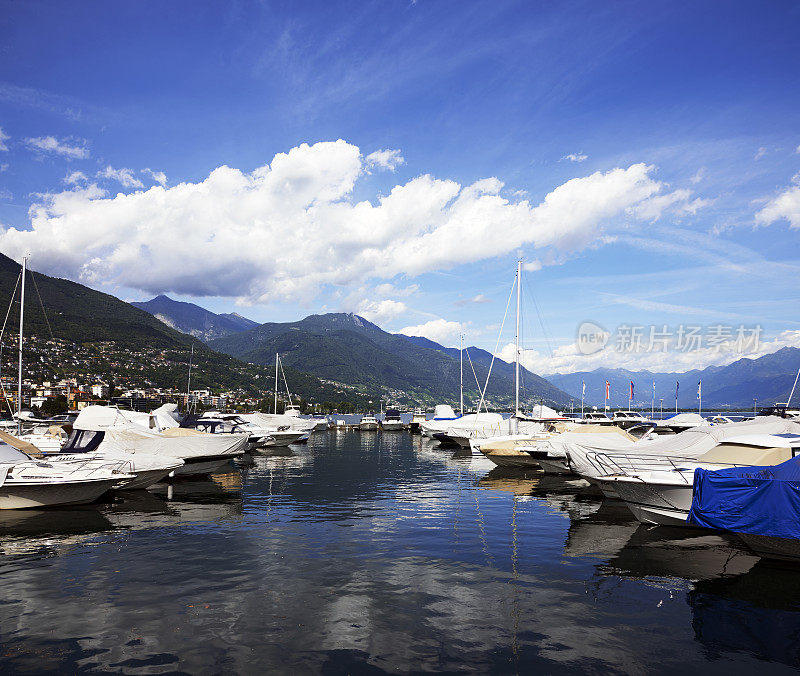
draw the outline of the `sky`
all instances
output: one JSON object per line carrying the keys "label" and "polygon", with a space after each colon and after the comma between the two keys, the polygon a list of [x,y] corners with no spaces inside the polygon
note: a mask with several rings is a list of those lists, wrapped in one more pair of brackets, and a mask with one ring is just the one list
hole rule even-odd
{"label": "sky", "polygon": [[[291,321],[319,312],[353,311],[385,328],[457,346],[462,332],[468,342],[513,360],[515,301],[511,298],[517,260],[522,260],[522,341],[524,364],[542,374],[610,367],[680,372],[800,344],[800,69],[800,5],[793,2],[435,2],[430,0],[365,2],[0,2],[0,251],[45,273],[75,280],[127,300],[144,300],[161,293],[220,312],[234,311],[258,321]],[[581,344],[589,325],[597,341]]]}

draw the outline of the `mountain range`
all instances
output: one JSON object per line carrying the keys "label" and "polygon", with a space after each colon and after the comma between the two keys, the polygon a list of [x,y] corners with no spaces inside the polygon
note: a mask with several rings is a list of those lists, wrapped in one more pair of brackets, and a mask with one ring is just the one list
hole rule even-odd
{"label": "mountain range", "polygon": [[[800,348],[785,347],[778,351],[755,359],[742,358],[726,366],[711,366],[701,370],[660,373],[645,371],[634,372],[622,369],[598,369],[593,371],[549,376],[550,382],[580,401],[582,382],[586,384],[585,402],[590,405],[603,406],[606,380],[610,386],[610,406],[628,406],[630,381],[634,382],[634,406],[651,407],[653,399],[653,383],[655,382],[655,404],[657,409],[663,397],[665,409],[673,409],[675,405],[676,382],[678,385],[678,408],[696,408],[700,402],[697,397],[698,383],[702,382],[702,404],[704,409],[725,407],[749,410],[756,404],[765,405],[788,401],[800,364]],[[797,404],[800,391],[796,391],[793,403]]]}
{"label": "mountain range", "polygon": [[[281,355],[282,362],[324,379],[367,387],[385,387],[406,394],[411,400],[431,403],[446,400],[454,403],[458,397],[460,370],[458,350],[444,347],[424,338],[388,333],[359,315],[345,313],[331,313],[322,315],[312,315],[300,321],[287,323],[266,323],[252,329],[210,341],[208,346],[248,362],[263,365],[274,364],[276,352]],[[529,404],[543,400],[547,403],[564,406],[570,399],[567,395],[544,379],[523,369],[524,386],[520,398]],[[507,406],[512,402],[514,389],[513,366],[496,359],[486,395],[494,406]],[[468,349],[480,387],[484,386],[491,356],[488,352],[473,347]],[[478,404],[479,391],[466,356],[464,373],[466,407]]]}
{"label": "mountain range", "polygon": [[136,307],[142,309],[176,330],[193,336],[205,342],[256,327],[259,324],[236,313],[216,314],[192,303],[176,301],[165,295],[159,295],[148,301],[130,303]]}

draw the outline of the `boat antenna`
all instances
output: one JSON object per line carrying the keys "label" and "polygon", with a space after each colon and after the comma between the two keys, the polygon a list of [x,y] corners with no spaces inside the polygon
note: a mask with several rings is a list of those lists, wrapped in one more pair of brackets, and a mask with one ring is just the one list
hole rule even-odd
{"label": "boat antenna", "polygon": [[24,313],[25,288],[27,264],[27,256],[24,256],[22,260],[21,285],[20,306],[18,366],[18,401],[17,409],[18,425],[17,430],[19,435],[22,430],[22,420],[21,416],[22,408],[22,384],[23,374],[22,370],[23,364],[23,335]]}
{"label": "boat antenna", "polygon": [[521,286],[522,282],[521,277],[522,261],[518,259],[517,270],[517,286],[516,309],[516,324],[515,347],[515,433],[519,432],[519,417],[520,413],[519,406],[519,379],[520,333],[520,315],[521,293]]}
{"label": "boat antenna", "polygon": [[189,410],[190,399],[191,381],[191,374],[193,362],[194,342],[192,342],[191,345],[190,359],[188,368],[187,389],[187,395],[186,399],[187,405],[187,413]]}
{"label": "boat antenna", "polygon": [[278,377],[279,359],[279,355],[276,351],[275,366],[275,373],[274,396],[274,414],[278,415],[277,414],[277,409],[278,387]]}
{"label": "boat antenna", "polygon": [[460,347],[459,351],[460,355],[460,412],[463,417],[464,411],[464,403],[463,380],[463,360],[464,340],[463,342],[464,335],[462,332],[460,335]]}

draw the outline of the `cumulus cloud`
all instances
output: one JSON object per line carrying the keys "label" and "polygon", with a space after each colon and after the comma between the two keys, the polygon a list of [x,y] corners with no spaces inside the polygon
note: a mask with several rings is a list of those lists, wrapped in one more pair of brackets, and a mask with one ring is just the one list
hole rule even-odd
{"label": "cumulus cloud", "polygon": [[[683,351],[671,349],[656,351],[629,352],[617,350],[613,340],[601,350],[592,354],[583,354],[575,343],[560,346],[550,354],[543,354],[535,350],[522,350],[520,362],[529,370],[535,373],[549,375],[589,371],[599,368],[622,368],[634,371],[647,370],[655,372],[683,372],[688,370],[725,365],[744,357],[754,359],[786,347],[800,347],[800,330],[786,330],[772,340],[746,345],[744,350],[704,347],[694,350]],[[507,361],[513,361],[515,347],[513,343],[508,343],[496,355]]]}
{"label": "cumulus cloud", "polygon": [[72,171],[67,174],[62,180],[65,184],[70,185],[77,185],[80,183],[88,181],[88,177],[81,171]]}
{"label": "cumulus cloud", "polygon": [[10,139],[10,136],[4,132],[1,126],[0,128],[0,151],[8,151],[9,149],[6,143],[7,140]]}
{"label": "cumulus cloud", "polygon": [[771,200],[760,210],[756,214],[755,219],[757,224],[762,225],[769,225],[780,220],[787,220],[792,228],[800,228],[800,185],[795,185],[788,188]]}
{"label": "cumulus cloud", "polygon": [[524,247],[572,253],[607,240],[607,231],[636,219],[653,220],[661,211],[689,204],[688,199],[652,201],[665,187],[652,177],[653,167],[641,163],[575,178],[553,189],[539,204],[502,197],[503,182],[492,177],[466,185],[424,174],[391,189],[389,194],[358,202],[352,199],[353,188],[368,168],[358,147],[341,140],[296,147],[249,173],[224,165],[212,171],[206,179],[109,196],[95,185],[42,196],[29,210],[30,229],[0,228],[0,248],[11,257],[31,252],[31,264],[42,271],[92,284],[124,286],[149,293],[172,292],[195,296],[228,296],[246,303],[313,299],[326,288],[408,277],[505,255]]}
{"label": "cumulus cloud", "polygon": [[89,157],[89,151],[84,140],[79,142],[71,140],[59,140],[52,136],[46,136],[44,137],[34,137],[25,139],[25,144],[32,150],[43,153],[51,153],[64,156],[70,159],[85,159]]}
{"label": "cumulus cloud", "polygon": [[405,313],[408,308],[404,302],[388,299],[375,301],[369,300],[363,301],[358,307],[357,314],[374,323],[379,324],[383,322],[394,318]]}
{"label": "cumulus cloud", "polygon": [[394,172],[397,167],[405,163],[405,159],[402,156],[400,150],[387,149],[375,151],[365,157],[367,168],[383,169]]}
{"label": "cumulus cloud", "polygon": [[588,159],[588,155],[581,153],[571,153],[563,156],[560,160],[567,160],[573,162],[580,163]]}
{"label": "cumulus cloud", "polygon": [[458,341],[458,337],[463,331],[463,327],[460,323],[439,318],[416,326],[408,326],[400,329],[397,333],[409,336],[419,336],[427,338],[435,342],[446,345]]}
{"label": "cumulus cloud", "polygon": [[116,181],[126,188],[143,188],[144,184],[139,179],[135,177],[132,170],[127,168],[115,169],[109,165],[95,175],[99,178],[103,178]]}
{"label": "cumulus cloud", "polygon": [[141,172],[149,176],[157,183],[162,186],[165,186],[167,182],[166,174],[162,171],[155,172],[149,168],[145,168]]}

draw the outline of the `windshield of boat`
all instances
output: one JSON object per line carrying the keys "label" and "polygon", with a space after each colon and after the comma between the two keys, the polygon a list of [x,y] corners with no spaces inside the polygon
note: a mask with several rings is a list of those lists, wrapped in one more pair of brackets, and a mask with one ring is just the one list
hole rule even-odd
{"label": "windshield of boat", "polygon": [[0,464],[21,462],[22,461],[27,461],[31,459],[29,456],[22,452],[5,443],[0,442]]}

